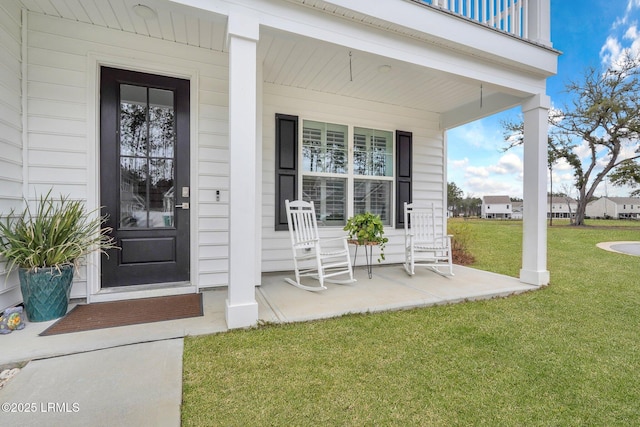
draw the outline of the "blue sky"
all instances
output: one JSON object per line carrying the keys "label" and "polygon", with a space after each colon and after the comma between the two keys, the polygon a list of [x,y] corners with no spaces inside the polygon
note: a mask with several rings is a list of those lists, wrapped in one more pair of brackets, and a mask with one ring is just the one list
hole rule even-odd
{"label": "blue sky", "polygon": [[[554,47],[563,53],[558,60],[558,74],[547,80],[547,93],[551,98],[552,105],[562,106],[566,96],[564,92],[565,84],[569,79],[581,76],[587,66],[599,67],[606,66],[621,55],[627,49],[636,53],[640,52],[640,0],[551,0],[551,38]],[[500,150],[505,145],[501,120],[520,121],[520,109],[516,108],[491,117],[448,131],[448,181],[453,182],[464,191],[465,196],[481,197],[485,195],[508,195],[514,197],[522,197],[522,150],[518,148],[505,153]],[[554,192],[561,191],[577,196],[572,184],[572,170],[562,162],[554,167]],[[595,195],[624,196],[628,196],[628,190],[614,187],[610,185],[600,186]]]}

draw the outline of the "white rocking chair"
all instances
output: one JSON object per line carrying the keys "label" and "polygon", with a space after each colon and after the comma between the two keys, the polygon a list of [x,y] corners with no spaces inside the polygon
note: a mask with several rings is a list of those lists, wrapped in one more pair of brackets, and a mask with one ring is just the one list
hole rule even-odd
{"label": "white rocking chair", "polygon": [[[318,291],[326,289],[325,282],[343,284],[355,282],[353,275],[352,268],[346,236],[342,238],[323,240],[323,243],[333,240],[342,240],[342,246],[332,249],[321,249],[314,206],[312,202],[286,200],[285,204],[289,231],[291,239],[296,280],[286,278],[285,281],[299,288],[310,291]],[[309,286],[301,284],[301,277],[311,277],[319,281],[319,286]],[[349,276],[343,280],[329,279],[341,275]]]}
{"label": "white rocking chair", "polygon": [[[448,275],[453,276],[451,241],[452,235],[438,236],[436,232],[435,217],[435,210],[433,204],[422,207],[415,206],[404,202],[405,251],[405,261],[404,265],[405,269],[409,275],[415,275],[415,266],[422,267],[426,267],[443,276]],[[442,267],[448,267],[448,274],[438,269]]]}

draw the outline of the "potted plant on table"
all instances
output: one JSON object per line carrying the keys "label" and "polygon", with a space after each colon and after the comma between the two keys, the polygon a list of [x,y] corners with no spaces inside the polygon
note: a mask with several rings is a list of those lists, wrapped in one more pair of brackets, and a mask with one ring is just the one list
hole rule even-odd
{"label": "potted plant on table", "polygon": [[5,258],[9,271],[17,268],[26,313],[29,320],[33,322],[47,321],[64,316],[67,311],[74,271],[87,254],[97,251],[103,251],[116,247],[113,239],[110,235],[112,229],[103,226],[107,218],[95,212],[86,212],[81,201],[70,200],[68,196],[62,196],[58,199],[51,198],[51,190],[45,195],[39,197],[33,210],[27,206],[22,213],[16,213],[13,209],[5,219],[0,221],[0,256]]}
{"label": "potted plant on table", "polygon": [[378,245],[380,252],[378,262],[385,259],[384,252],[384,248],[389,239],[384,236],[384,226],[379,215],[376,215],[369,212],[361,213],[349,218],[344,228],[348,233],[350,242],[360,245]]}

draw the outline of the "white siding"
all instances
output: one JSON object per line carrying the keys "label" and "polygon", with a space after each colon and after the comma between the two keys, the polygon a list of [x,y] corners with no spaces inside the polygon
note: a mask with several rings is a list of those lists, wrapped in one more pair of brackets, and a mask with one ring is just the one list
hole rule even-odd
{"label": "white siding", "polygon": [[[262,254],[262,271],[280,271],[293,269],[289,236],[288,231],[274,231],[275,195],[275,113],[295,115],[301,120],[305,119],[392,131],[399,130],[413,132],[413,201],[432,201],[441,208],[444,183],[444,153],[443,134],[438,125],[438,116],[414,110],[310,91],[265,84],[264,89],[263,131]],[[385,236],[391,238],[385,249],[386,262],[400,262],[404,259],[403,244],[403,230],[397,230],[391,225],[385,228]],[[324,236],[340,236],[346,234],[340,227],[321,230]],[[438,213],[442,224],[442,208]]]}
{"label": "white siding", "polygon": [[[228,281],[228,180],[228,58],[226,54],[56,18],[33,13],[29,17],[28,56],[29,60],[28,90],[29,196],[46,191],[53,185],[54,193],[63,193],[77,199],[97,199],[89,182],[97,182],[97,173],[89,164],[92,153],[97,156],[97,144],[89,115],[96,113],[97,105],[87,105],[87,88],[96,88],[96,82],[87,81],[93,74],[87,69],[90,56],[112,58],[121,63],[127,63],[129,58],[134,58],[139,63],[149,63],[161,73],[172,74],[197,74],[197,105],[190,113],[196,117],[196,140],[191,142],[191,149],[197,151],[197,162],[192,162],[191,168],[198,171],[197,181],[192,183],[191,203],[197,210],[197,221],[192,224],[192,230],[199,230],[197,239],[192,232],[192,243],[196,246],[198,275],[196,279],[200,287],[226,285]],[[85,297],[87,271],[83,270],[74,282],[72,297]],[[221,190],[221,201],[216,203],[216,190]]]}
{"label": "white siding", "polygon": [[[190,166],[197,171],[197,182],[192,182],[192,204],[196,213],[196,222],[191,225],[198,235],[191,240],[196,247],[198,287],[223,286],[228,285],[228,227],[229,175],[228,152],[228,56],[223,53],[125,33],[118,31],[32,13],[29,17],[28,55],[29,59],[27,129],[29,152],[29,196],[46,191],[53,185],[54,193],[63,193],[82,200],[98,199],[90,183],[97,180],[97,173],[89,164],[97,153],[97,144],[91,122],[98,105],[87,105],[89,95],[86,88],[96,88],[96,82],[88,81],[94,74],[88,69],[89,57],[115,58],[124,65],[130,57],[139,63],[147,61],[162,73],[166,65],[166,74],[173,75],[179,71],[198,74],[197,107],[191,111],[197,122],[197,139],[190,144],[198,157]],[[274,122],[276,113],[294,114],[302,118],[394,131],[399,130],[413,132],[413,201],[432,201],[441,207],[445,181],[443,132],[439,128],[439,116],[421,111],[297,89],[265,84],[263,116],[263,146],[262,267],[264,271],[291,270],[289,239],[287,231],[274,232]],[[387,262],[400,262],[403,258],[402,231],[391,227],[386,228],[386,235],[391,238],[386,250]],[[72,297],[85,296],[87,271],[83,269],[75,280]],[[340,227],[322,231],[327,235],[344,235]],[[215,200],[219,191],[220,201]]]}
{"label": "white siding", "polygon": [[[23,176],[22,120],[22,58],[21,9],[13,2],[2,1],[0,5],[0,156],[0,217],[4,216],[14,209],[22,208]],[[0,260],[0,311],[19,302],[21,297],[18,290],[17,275],[6,278],[6,265],[4,260]]]}
{"label": "white siding", "polygon": [[618,205],[611,200],[605,197],[602,197],[587,204],[585,211],[585,215],[592,218],[598,218],[609,217],[618,218]]}

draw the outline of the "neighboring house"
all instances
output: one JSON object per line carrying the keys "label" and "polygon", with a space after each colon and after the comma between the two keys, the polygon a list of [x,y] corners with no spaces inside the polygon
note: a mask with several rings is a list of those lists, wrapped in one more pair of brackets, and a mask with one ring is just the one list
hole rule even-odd
{"label": "neighboring house", "polygon": [[[226,317],[229,328],[252,326],[259,321],[255,287],[260,284],[262,272],[293,268],[283,200],[303,198],[315,201],[324,236],[339,236],[348,217],[365,209],[380,214],[387,227],[387,263],[404,260],[402,204],[406,201],[436,203],[442,232],[446,233],[447,130],[519,105],[524,117],[524,196],[525,200],[521,281],[537,285],[547,284],[545,205],[547,122],[550,101],[546,94],[546,79],[556,73],[558,53],[550,42],[550,0],[510,0],[485,8],[476,1],[473,8],[453,5],[460,2],[396,0],[357,1],[351,0],[81,0],[3,0],[0,4],[0,217],[50,189],[85,202],[89,210],[103,206],[122,250],[107,258],[93,255],[74,281],[72,296],[92,302],[194,292],[207,288],[227,287]],[[17,278],[0,270],[0,309],[21,301]]]}
{"label": "neighboring house", "polygon": [[482,200],[481,213],[481,218],[494,219],[512,219],[512,203],[509,196],[484,196]]}
{"label": "neighboring house", "polygon": [[511,218],[514,219],[523,219],[523,202],[521,201],[516,201],[512,202],[512,214]]}
{"label": "neighboring house", "polygon": [[585,215],[590,218],[603,218],[626,219],[636,219],[640,218],[640,198],[630,197],[601,197],[598,199],[594,200],[587,204]]}
{"label": "neighboring house", "polygon": [[553,196],[550,201],[547,196],[547,218],[558,218],[562,219],[575,218],[577,207],[577,201],[571,197],[567,197]]}

